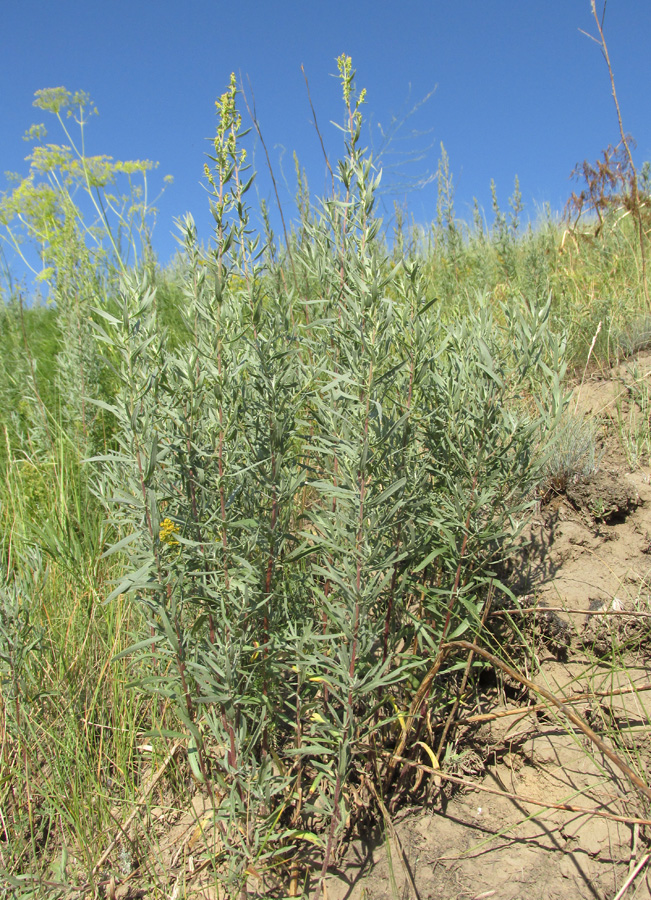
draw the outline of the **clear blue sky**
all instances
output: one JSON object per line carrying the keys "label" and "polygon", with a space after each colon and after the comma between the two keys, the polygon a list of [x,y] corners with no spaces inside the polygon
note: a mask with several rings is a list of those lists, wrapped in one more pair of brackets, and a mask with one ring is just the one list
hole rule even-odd
{"label": "clear blue sky", "polygon": [[[173,253],[173,219],[188,210],[194,214],[204,241],[210,238],[211,224],[201,173],[215,127],[214,102],[234,70],[254,90],[259,118],[289,213],[295,186],[292,153],[296,151],[315,195],[324,192],[324,166],[300,67],[304,63],[321,129],[334,159],[341,141],[330,120],[341,120],[340,89],[334,77],[338,54],[351,54],[359,87],[367,87],[368,141],[378,149],[388,128],[431,92],[435,92],[401,128],[384,162],[386,220],[391,219],[394,197],[422,224],[435,217],[436,186],[433,182],[416,191],[407,187],[436,172],[442,141],[450,157],[459,216],[470,218],[474,195],[491,216],[490,181],[495,180],[501,205],[505,208],[517,173],[529,217],[545,202],[560,211],[572,187],[568,177],[578,160],[596,159],[603,147],[620,140],[606,67],[598,47],[578,30],[595,31],[588,0],[408,0],[400,4],[375,0],[341,0],[264,2],[207,0],[111,0],[106,4],[93,0],[4,0],[0,40],[0,171],[26,172],[24,131],[45,115],[31,106],[35,90],[57,86],[89,92],[101,114],[89,126],[88,151],[123,159],[150,158],[161,164],[150,180],[154,192],[168,173],[175,179],[162,200],[153,242],[163,263]],[[604,24],[626,130],[637,139],[636,162],[651,159],[650,87],[651,83],[651,2],[647,0],[609,0]],[[256,189],[273,204],[273,196],[259,147],[254,154],[259,176]]]}

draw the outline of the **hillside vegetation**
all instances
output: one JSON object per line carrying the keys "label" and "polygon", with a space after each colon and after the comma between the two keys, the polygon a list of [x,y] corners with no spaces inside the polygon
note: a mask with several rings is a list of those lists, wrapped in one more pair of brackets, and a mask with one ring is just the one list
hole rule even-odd
{"label": "hillside vegetation", "polygon": [[[7,274],[0,314],[0,710],[0,895],[22,897],[114,896],[121,882],[139,882],[153,897],[170,895],[150,809],[187,810],[198,794],[210,801],[195,830],[207,848],[195,866],[210,874],[219,896],[296,896],[319,887],[343,840],[374,821],[386,823],[401,804],[436,792],[441,772],[461,750],[455,715],[479,678],[499,661],[518,671],[534,664],[527,638],[511,619],[496,632],[486,625],[490,605],[513,601],[504,566],[537,505],[570,479],[593,470],[598,456],[595,430],[568,405],[570,382],[625,358],[651,339],[640,243],[621,185],[602,193],[598,219],[569,224],[552,216],[524,228],[518,184],[506,215],[495,202],[493,226],[457,219],[447,161],[441,161],[437,218],[427,229],[400,220],[388,235],[375,211],[380,174],[361,144],[363,93],[356,93],[350,59],[339,58],[344,107],[343,148],[329,195],[314,203],[301,183],[298,218],[281,244],[267,227],[256,232],[248,202],[251,180],[235,79],[217,102],[218,126],[206,173],[215,225],[209,246],[201,243],[191,216],[178,222],[180,251],[172,266],[160,270],[151,251],[145,193],[139,186],[152,164],[83,157],[68,129],[70,110],[84,129],[91,101],[60,89],[40,92],[36,102],[66,130],[63,145],[35,143],[28,174],[1,200],[0,219],[5,239],[29,262],[29,242],[39,253],[38,273],[51,304],[27,303]],[[637,464],[651,444],[636,432]],[[648,193],[642,177],[638,209],[645,213]]]}

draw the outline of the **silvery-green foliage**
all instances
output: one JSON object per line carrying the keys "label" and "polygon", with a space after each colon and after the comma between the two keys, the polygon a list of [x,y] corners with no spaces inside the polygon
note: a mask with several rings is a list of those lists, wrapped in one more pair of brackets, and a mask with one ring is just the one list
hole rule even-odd
{"label": "silvery-green foliage", "polygon": [[[558,423],[566,401],[561,387],[563,347],[548,332],[549,301],[537,313],[491,304],[486,297],[478,296],[461,321],[442,329],[442,339],[423,382],[423,440],[427,449],[431,491],[429,543],[440,570],[447,573],[442,586],[425,593],[433,627],[445,614],[444,634],[448,636],[453,625],[457,635],[479,621],[481,585],[493,576],[493,566],[519,532],[534,504],[533,490],[540,481],[545,463],[541,448]],[[537,409],[527,410],[524,399],[538,395]]]}
{"label": "silvery-green foliage", "polygon": [[428,291],[419,261],[392,259],[381,238],[373,200],[381,176],[360,145],[361,95],[355,98],[349,58],[339,59],[346,114],[344,159],[338,164],[337,190],[302,221],[300,242],[287,266],[276,248],[259,244],[250,232],[235,82],[222,98],[211,181],[216,242],[208,256],[200,249],[191,217],[181,222],[185,343],[171,345],[158,325],[155,294],[144,277],[124,276],[116,303],[97,309],[97,336],[119,387],[114,405],[101,404],[117,421],[115,451],[102,457],[97,487],[122,537],[110,550],[125,554],[128,569],[112,594],[131,592],[147,611],[151,630],[130,650],[148,656],[150,672],[139,686],[171,701],[189,741],[194,773],[223,797],[214,814],[224,850],[220,870],[231,891],[244,882],[249,866],[267,866],[300,825],[324,828],[325,867],[351,812],[351,776],[364,770],[370,747],[392,742],[396,709],[406,709],[433,653],[452,635],[476,630],[496,558],[506,552],[526,516],[545,459],[538,449],[562,411],[562,347],[548,331],[549,303],[536,310],[495,305],[480,296],[457,322],[446,322]]}
{"label": "silvery-green foliage", "polygon": [[544,467],[545,482],[555,490],[561,490],[573,480],[590,476],[598,471],[604,451],[599,449],[599,426],[595,420],[586,418],[579,413],[566,409],[558,425],[553,442],[553,451],[549,455]]}

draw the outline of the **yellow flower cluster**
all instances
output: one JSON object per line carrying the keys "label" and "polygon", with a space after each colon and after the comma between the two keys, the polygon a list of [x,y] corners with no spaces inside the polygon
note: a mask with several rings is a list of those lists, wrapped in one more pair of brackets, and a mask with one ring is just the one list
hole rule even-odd
{"label": "yellow flower cluster", "polygon": [[179,533],[180,531],[179,527],[168,518],[166,518],[161,521],[159,532],[159,538],[161,542],[166,544],[169,546],[178,546],[179,542],[174,537],[174,535]]}

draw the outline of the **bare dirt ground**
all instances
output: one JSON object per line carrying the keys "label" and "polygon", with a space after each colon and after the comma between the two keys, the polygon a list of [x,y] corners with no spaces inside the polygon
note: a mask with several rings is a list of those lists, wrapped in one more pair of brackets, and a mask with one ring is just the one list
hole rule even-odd
{"label": "bare dirt ground", "polygon": [[[651,804],[592,742],[551,707],[526,711],[542,699],[533,692],[503,684],[471,718],[455,769],[468,784],[456,787],[449,800],[441,790],[428,807],[402,811],[392,833],[379,833],[375,842],[353,844],[328,883],[327,900],[379,900],[383,898],[533,900],[651,898],[651,875],[647,861],[649,826],[633,820],[651,818]],[[543,503],[528,536],[530,541],[511,567],[510,583],[524,611],[518,621],[535,648],[528,677],[572,706],[575,712],[648,782],[651,752],[651,469],[630,470],[621,446],[618,422],[641,414],[630,402],[630,380],[645,378],[651,373],[651,355],[620,365],[606,378],[587,381],[571,401],[599,423],[605,450],[597,472],[583,479],[572,479]]]}

